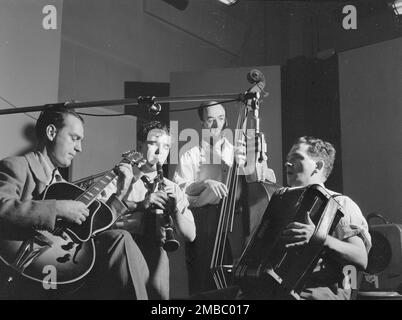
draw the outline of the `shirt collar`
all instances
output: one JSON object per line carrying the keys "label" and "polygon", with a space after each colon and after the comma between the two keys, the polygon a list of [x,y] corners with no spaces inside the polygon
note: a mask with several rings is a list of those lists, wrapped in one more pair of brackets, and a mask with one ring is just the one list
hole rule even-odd
{"label": "shirt collar", "polygon": [[55,174],[55,171],[60,175],[57,168],[53,164],[48,156],[39,151],[35,151],[35,155],[41,165],[48,180],[50,183]]}

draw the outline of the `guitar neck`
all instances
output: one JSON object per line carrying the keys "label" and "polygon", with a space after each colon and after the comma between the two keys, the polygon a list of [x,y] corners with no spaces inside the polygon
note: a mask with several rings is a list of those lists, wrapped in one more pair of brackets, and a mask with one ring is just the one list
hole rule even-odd
{"label": "guitar neck", "polygon": [[83,194],[79,196],[76,200],[79,201],[83,202],[86,206],[89,206],[101,193],[117,176],[116,170],[112,169],[103,175],[102,178],[95,183],[86,190]]}

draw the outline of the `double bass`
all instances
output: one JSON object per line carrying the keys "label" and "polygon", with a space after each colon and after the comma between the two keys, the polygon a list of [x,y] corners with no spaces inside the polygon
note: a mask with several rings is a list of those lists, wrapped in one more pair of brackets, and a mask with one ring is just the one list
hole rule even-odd
{"label": "double bass", "polygon": [[[248,75],[248,80],[254,85],[246,92],[245,97],[248,102],[241,105],[235,131],[235,141],[243,140],[251,130],[247,129],[252,129],[254,136],[250,140],[254,140],[255,152],[247,152],[247,161],[244,169],[236,162],[229,168],[226,180],[226,185],[228,189],[228,195],[222,200],[219,214],[219,218],[210,268],[217,289],[224,289],[231,285],[232,279],[231,273],[233,266],[225,264],[225,258],[227,254],[229,238],[229,234],[232,232],[237,198],[240,193],[239,190],[241,188],[242,199],[246,200],[243,206],[243,213],[249,217],[251,222],[249,229],[253,229],[256,221],[258,222],[267,208],[269,201],[272,195],[280,186],[273,182],[268,181],[264,181],[262,174],[267,167],[266,144],[264,134],[260,131],[259,108],[259,104],[260,92],[264,90],[265,84],[265,79],[262,73],[258,70],[253,69]],[[247,120],[251,114],[252,128],[247,128]],[[240,179],[242,172],[244,179]],[[243,181],[244,188],[240,187]]]}

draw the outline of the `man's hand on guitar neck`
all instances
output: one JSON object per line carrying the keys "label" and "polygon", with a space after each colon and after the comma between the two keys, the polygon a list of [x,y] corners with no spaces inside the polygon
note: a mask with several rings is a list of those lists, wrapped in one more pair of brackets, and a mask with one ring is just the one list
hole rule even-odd
{"label": "man's hand on guitar neck", "polygon": [[56,200],[56,217],[64,220],[71,223],[75,223],[81,225],[85,221],[89,214],[89,211],[85,204],[79,201],[69,200]]}
{"label": "man's hand on guitar neck", "polygon": [[132,184],[134,177],[133,173],[133,169],[131,165],[126,163],[120,163],[118,166],[119,174],[117,182],[117,186],[116,195],[119,200],[126,200],[126,199],[132,188]]}

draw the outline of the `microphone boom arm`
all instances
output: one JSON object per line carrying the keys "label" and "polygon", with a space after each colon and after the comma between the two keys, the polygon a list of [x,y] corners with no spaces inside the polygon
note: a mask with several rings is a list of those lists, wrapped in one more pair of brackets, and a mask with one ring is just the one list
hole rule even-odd
{"label": "microphone boom arm", "polygon": [[[90,101],[84,102],[68,101],[66,102],[41,105],[24,107],[0,109],[0,115],[33,112],[42,111],[49,108],[57,107],[57,106],[77,109],[82,108],[103,107],[108,106],[127,105],[131,107],[139,106],[142,102],[141,99],[142,97],[137,98],[114,100],[110,100]],[[193,102],[201,102],[209,100],[213,100],[218,102],[228,100],[235,100],[244,102],[250,99],[252,99],[255,93],[249,92],[238,94],[227,94],[205,95],[184,96],[168,97],[155,97],[153,100],[154,103],[170,103]]]}

